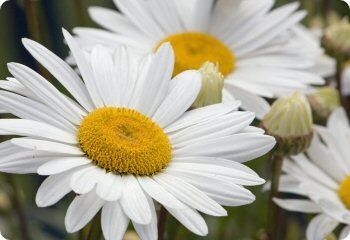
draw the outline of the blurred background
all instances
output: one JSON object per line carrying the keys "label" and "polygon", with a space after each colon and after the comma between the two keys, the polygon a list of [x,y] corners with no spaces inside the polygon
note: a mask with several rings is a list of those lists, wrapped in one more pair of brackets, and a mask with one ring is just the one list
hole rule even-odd
{"label": "blurred background", "polygon": [[[75,26],[96,26],[88,17],[87,8],[92,5],[116,8],[111,0],[27,0],[23,1],[17,0],[10,0],[5,2],[0,11],[0,80],[10,76],[6,66],[7,62],[18,62],[30,66],[38,71],[42,70],[25,50],[21,43],[21,38],[31,38],[41,43],[64,59],[69,52],[63,42],[61,31],[62,27],[70,31]],[[0,174],[0,230],[6,238],[13,240],[31,240],[81,239],[81,233],[67,235],[64,226],[64,214],[73,196],[69,195],[53,207],[42,209],[36,207],[34,199],[37,188],[43,179],[35,175],[13,176],[5,174]],[[168,216],[167,233],[167,239],[172,240],[202,239],[221,240],[265,239],[264,230],[266,223],[268,209],[267,205],[268,193],[264,193],[261,187],[251,188],[259,200],[248,206],[228,209],[230,216],[222,218],[206,217],[209,228],[209,235],[205,238],[195,236],[179,224],[172,218]],[[341,0],[303,0],[300,5],[310,12],[303,24],[309,27],[322,27],[330,15],[342,18],[350,15],[349,7]],[[303,233],[308,219],[302,215],[283,212],[283,217],[288,218],[287,226],[283,226],[285,239],[304,239]],[[269,155],[251,162],[250,166],[264,178],[269,180]],[[27,231],[31,239],[23,239],[19,231]],[[276,0],[276,6],[291,2],[290,0]],[[138,239],[131,234],[128,239]],[[45,77],[52,81],[50,76],[45,73]]]}

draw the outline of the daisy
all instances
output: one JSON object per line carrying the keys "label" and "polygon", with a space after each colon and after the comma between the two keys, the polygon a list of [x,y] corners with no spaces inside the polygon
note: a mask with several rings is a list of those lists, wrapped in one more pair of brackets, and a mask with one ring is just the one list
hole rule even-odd
{"label": "daisy", "polygon": [[65,223],[68,232],[75,232],[81,229],[101,210],[101,224],[105,239],[122,239],[130,221],[142,239],[157,239],[157,221],[154,200],[162,205],[189,230],[200,235],[206,235],[208,231],[206,223],[199,212],[214,216],[223,216],[227,214],[222,206],[237,206],[251,203],[255,197],[243,185],[256,185],[265,182],[256,173],[241,163],[267,153],[276,143],[272,137],[264,135],[260,129],[248,125],[254,120],[254,113],[236,111],[239,106],[239,102],[223,103],[187,112],[201,88],[201,74],[195,70],[181,73],[171,80],[174,64],[174,54],[170,44],[163,44],[156,53],[142,57],[123,47],[110,54],[103,46],[96,46],[90,55],[86,55],[69,33],[64,31],[65,39],[73,55],[82,78],[62,60],[38,43],[25,39],[24,46],[59,82],[70,93],[71,97],[65,96],[46,80],[27,67],[16,63],[9,63],[9,69],[14,77],[0,83],[4,90],[0,90],[0,106],[21,119],[0,119],[0,133],[4,135],[18,135],[22,137],[3,142],[0,146],[0,170],[9,173],[35,173],[48,176],[37,191],[36,200],[37,206],[44,207],[53,205],[70,192],[77,194],[67,211]]}
{"label": "daisy", "polygon": [[234,1],[220,0],[216,1],[212,0],[113,0],[120,12],[99,7],[93,7],[89,9],[91,18],[106,30],[90,28],[76,28],[74,31],[81,45],[88,51],[97,43],[105,45],[112,49],[121,44],[127,44],[142,52],[154,52],[163,42],[170,42],[174,48],[176,59],[174,75],[189,69],[198,69],[204,62],[209,61],[219,64],[220,69],[225,78],[225,84],[223,92],[224,101],[236,98],[242,101],[242,108],[255,112],[258,118],[262,118],[268,111],[268,102],[261,97],[273,98],[292,93],[296,90],[305,89],[307,85],[324,83],[322,79],[315,74],[308,72],[322,52],[319,46],[311,45],[292,29],[306,16],[306,11],[297,11],[299,4],[295,2],[273,10],[274,0],[240,0]]}
{"label": "daisy", "polygon": [[316,126],[315,133],[311,146],[305,154],[298,155],[285,160],[283,166],[284,175],[282,175],[279,190],[280,192],[293,193],[307,198],[305,199],[275,199],[276,204],[285,209],[292,211],[296,211],[306,213],[315,213],[317,214],[308,225],[306,234],[308,240],[318,240],[323,239],[335,229],[340,224],[344,224],[348,227],[343,228],[341,233],[340,240],[348,235],[350,228],[350,152],[349,148],[350,140],[350,130],[349,123],[344,110],[339,108],[331,115],[326,128],[320,126]]}

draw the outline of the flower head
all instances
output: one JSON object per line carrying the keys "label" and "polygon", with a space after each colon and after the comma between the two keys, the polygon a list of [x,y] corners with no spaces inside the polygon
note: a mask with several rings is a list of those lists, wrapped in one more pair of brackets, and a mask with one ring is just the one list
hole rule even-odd
{"label": "flower head", "polygon": [[343,20],[332,24],[325,29],[324,34],[323,41],[327,49],[331,54],[336,56],[340,54],[344,57],[350,58],[350,25],[348,19],[343,19]]}
{"label": "flower head", "polygon": [[284,154],[290,154],[294,155],[302,152],[308,148],[312,139],[313,129],[313,123],[311,109],[307,99],[299,92],[297,92],[292,95],[287,97],[282,97],[274,102],[269,113],[264,118],[261,123],[263,127],[267,132],[269,134],[275,137],[277,141],[277,151],[278,151]]}
{"label": "flower head", "polygon": [[196,100],[195,101],[192,106],[195,108],[206,106],[217,103],[221,103],[222,101],[222,92],[224,84],[224,78],[223,74],[219,71],[219,66],[220,65],[209,62],[205,62],[200,69],[200,71],[202,74],[202,85],[201,90]]}
{"label": "flower head", "polygon": [[334,110],[338,108],[340,105],[340,96],[339,92],[335,89],[327,86],[325,87],[316,88],[314,93],[308,96],[308,100],[311,106],[313,114],[313,118],[316,123],[320,124],[324,124],[326,123],[328,118]]}
{"label": "flower head", "polygon": [[124,47],[119,48],[112,52],[101,46],[95,46],[90,54],[86,54],[68,32],[64,31],[65,39],[76,61],[81,77],[61,59],[39,44],[27,39],[23,41],[26,48],[69,92],[72,97],[65,96],[46,80],[28,67],[14,63],[9,63],[9,69],[15,78],[0,82],[0,106],[21,119],[0,119],[1,134],[18,135],[25,138],[14,138],[0,144],[0,171],[12,173],[37,173],[48,176],[37,191],[36,202],[39,207],[52,206],[71,191],[77,195],[66,212],[65,223],[68,232],[75,232],[83,228],[101,209],[101,224],[105,239],[112,240],[122,239],[130,220],[141,239],[157,239],[157,221],[154,199],[161,204],[188,229],[199,235],[206,235],[208,231],[206,223],[199,212],[215,216],[226,216],[226,211],[222,206],[238,206],[254,202],[254,195],[242,186],[255,185],[265,182],[257,174],[241,163],[267,153],[274,145],[274,138],[264,135],[260,129],[248,126],[254,119],[253,113],[237,111],[239,102],[222,103],[187,112],[201,90],[201,73],[197,71],[187,71],[180,73],[172,79],[175,58],[170,44],[164,44],[153,54],[142,56]]}
{"label": "flower head", "polygon": [[321,84],[324,80],[317,75],[310,73],[309,69],[322,54],[319,44],[308,44],[304,37],[296,33],[295,28],[305,15],[306,11],[297,11],[299,4],[293,3],[271,10],[275,1],[237,0],[239,1],[211,0],[207,1],[197,0],[192,1],[164,0],[147,1],[139,0],[114,0],[121,13],[111,10],[98,7],[89,8],[91,18],[107,30],[103,30],[88,28],[78,28],[74,30],[85,49],[89,50],[92,45],[97,43],[102,44],[112,49],[121,44],[127,44],[142,52],[154,52],[163,42],[171,42],[176,56],[174,75],[189,69],[198,69],[207,61],[218,63],[219,70],[225,77],[223,93],[223,101],[229,101],[236,98],[242,101],[242,108],[256,113],[257,118],[261,118],[268,112],[269,104],[264,98],[274,98],[286,95],[300,89],[306,89],[309,84]]}
{"label": "flower head", "polygon": [[291,193],[300,195],[307,199],[275,199],[276,203],[283,208],[292,211],[317,214],[311,221],[308,226],[306,234],[308,240],[314,240],[323,239],[327,236],[340,224],[344,224],[348,227],[344,227],[338,239],[343,239],[348,235],[350,228],[350,176],[349,143],[350,130],[349,123],[344,110],[339,108],[332,113],[326,127],[319,126],[315,127],[315,134],[310,147],[305,153],[285,159],[283,163],[283,174],[280,181],[279,191],[287,193]]}

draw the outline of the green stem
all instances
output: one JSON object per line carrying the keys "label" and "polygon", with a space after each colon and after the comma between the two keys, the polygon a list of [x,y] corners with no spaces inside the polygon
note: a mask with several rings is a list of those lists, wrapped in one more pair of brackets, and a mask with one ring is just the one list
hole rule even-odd
{"label": "green stem", "polygon": [[159,214],[158,225],[158,240],[164,240],[164,238],[166,227],[167,213],[168,213],[166,209],[162,206]]}
{"label": "green stem", "polygon": [[91,224],[89,232],[87,239],[88,240],[97,240],[101,239],[102,235],[101,223],[100,219],[101,215],[99,214],[95,216]]}
{"label": "green stem", "polygon": [[29,30],[30,35],[35,41],[40,42],[41,38],[40,27],[38,15],[38,10],[35,5],[39,3],[35,3],[31,0],[24,0],[25,8]]}
{"label": "green stem", "polygon": [[[41,33],[40,22],[40,13],[39,8],[40,4],[41,4],[39,0],[34,0],[36,1],[30,0],[24,0],[26,15],[27,16],[28,30],[31,38],[37,42],[42,43],[43,43],[43,41]],[[44,67],[39,64],[38,69],[41,75],[48,80],[50,80],[50,74]]]}
{"label": "green stem", "polygon": [[74,2],[75,15],[77,23],[77,25],[78,25],[82,26],[86,24],[86,9],[84,0],[76,0],[72,1]]}
{"label": "green stem", "polygon": [[278,197],[278,192],[280,177],[282,171],[283,155],[275,154],[274,154],[272,158],[272,170],[273,176],[272,174],[271,189],[269,199],[269,214],[268,231],[270,236],[270,240],[277,240],[278,238],[279,232],[279,228],[281,225],[279,217],[280,213],[280,208],[273,202],[273,198]]}
{"label": "green stem", "polygon": [[12,175],[8,174],[5,175],[6,179],[11,188],[10,198],[14,209],[17,215],[19,222],[19,227],[21,232],[22,238],[23,239],[30,240],[31,238],[29,234],[27,220],[21,203],[19,191],[14,180]]}
{"label": "green stem", "polygon": [[305,19],[305,21],[306,25],[310,27],[314,13],[315,11],[314,12],[314,7],[315,5],[314,0],[303,0],[302,5],[304,9],[306,9],[308,14],[307,15]]}

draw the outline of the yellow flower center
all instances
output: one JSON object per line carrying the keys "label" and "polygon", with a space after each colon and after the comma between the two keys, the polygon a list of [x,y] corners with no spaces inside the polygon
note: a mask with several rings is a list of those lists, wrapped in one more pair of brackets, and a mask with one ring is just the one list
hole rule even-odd
{"label": "yellow flower center", "polygon": [[172,157],[172,146],[170,140],[161,127],[146,116],[137,111],[125,108],[104,107],[94,111],[84,118],[78,132],[78,137],[81,149],[85,152],[87,156],[96,165],[108,171],[118,174],[147,175],[152,175],[159,172],[167,166]]}
{"label": "yellow flower center", "polygon": [[350,176],[347,176],[342,182],[339,187],[338,192],[339,196],[344,204],[349,210],[350,208]]}
{"label": "yellow flower center", "polygon": [[186,70],[193,69],[199,69],[202,65],[204,63],[208,61],[219,64],[220,71],[225,77],[234,71],[236,63],[235,57],[229,47],[224,43],[218,39],[208,34],[196,32],[186,32],[183,33],[172,35],[166,38],[159,43],[156,49],[162,44],[166,42],[170,42],[175,52],[176,60],[174,71],[174,76]]}

